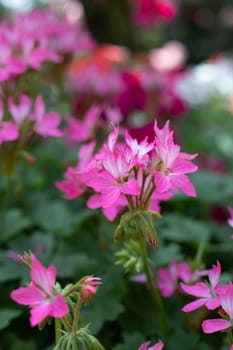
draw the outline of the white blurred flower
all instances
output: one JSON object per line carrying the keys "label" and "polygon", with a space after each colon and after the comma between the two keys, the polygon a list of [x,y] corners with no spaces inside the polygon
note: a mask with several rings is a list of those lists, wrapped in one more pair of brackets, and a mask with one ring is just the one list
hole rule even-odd
{"label": "white blurred flower", "polygon": [[219,94],[227,98],[233,93],[233,62],[228,59],[224,58],[217,61],[213,63],[204,63],[200,64],[193,68],[181,77],[181,79],[177,81],[175,88],[177,93],[192,106],[200,105],[205,103],[215,95]]}

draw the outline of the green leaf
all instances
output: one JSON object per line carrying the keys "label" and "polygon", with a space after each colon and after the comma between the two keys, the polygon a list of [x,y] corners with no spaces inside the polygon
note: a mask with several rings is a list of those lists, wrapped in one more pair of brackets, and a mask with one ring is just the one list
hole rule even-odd
{"label": "green leaf", "polygon": [[113,348],[112,350],[121,350],[138,349],[141,344],[146,340],[144,338],[140,333],[134,332],[130,333],[124,333],[123,335],[124,341]]}
{"label": "green leaf", "polygon": [[172,335],[168,340],[168,345],[170,350],[176,350],[181,348],[187,350],[194,350],[199,349],[197,345],[199,337],[198,333],[194,332],[190,333],[185,332],[185,330],[180,329],[176,329],[175,334]]}
{"label": "green leaf", "polygon": [[14,341],[11,347],[11,350],[16,350],[14,349],[21,350],[36,350],[37,348],[35,342],[33,340],[25,341],[17,339],[17,340]]}
{"label": "green leaf", "polygon": [[212,172],[199,170],[199,171],[195,173],[190,175],[190,177],[195,186],[197,194],[197,199],[201,201],[213,203],[218,203],[221,198],[221,202],[226,201],[230,203],[232,199],[232,176],[226,175],[220,175]]}
{"label": "green leaf", "polygon": [[24,230],[29,227],[30,221],[29,219],[25,217],[20,209],[12,209],[7,212],[7,213],[4,226],[3,235],[1,239],[2,241],[6,241],[10,239],[14,236],[19,234]]}
{"label": "green leaf", "polygon": [[72,215],[64,201],[53,201],[53,202],[47,203],[37,209],[33,214],[35,222],[42,228],[48,231],[63,234],[69,234],[73,226],[76,217]]}
{"label": "green leaf", "polygon": [[20,314],[21,313],[20,310],[6,309],[2,308],[4,309],[0,309],[0,330],[2,330],[8,326],[13,319],[17,318]]}
{"label": "green leaf", "polygon": [[189,242],[205,243],[209,241],[210,235],[210,228],[206,222],[198,221],[184,216],[179,214],[166,214],[162,219],[157,222],[157,226],[159,237],[170,239],[171,241],[182,242]]}

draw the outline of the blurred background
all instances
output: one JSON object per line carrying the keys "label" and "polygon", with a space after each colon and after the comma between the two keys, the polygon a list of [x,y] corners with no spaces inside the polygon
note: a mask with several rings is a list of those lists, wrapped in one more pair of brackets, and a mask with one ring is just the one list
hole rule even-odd
{"label": "blurred background", "polygon": [[42,7],[46,5],[59,8],[63,11],[69,8],[71,3],[76,3],[76,10],[80,14],[84,11],[87,24],[95,39],[99,42],[107,42],[126,46],[135,51],[148,49],[161,45],[168,40],[177,40],[184,44],[188,50],[188,62],[195,63],[202,61],[208,57],[217,55],[224,50],[231,55],[233,42],[232,36],[233,32],[233,4],[231,0],[173,0],[178,9],[177,15],[171,22],[160,25],[150,25],[143,28],[139,27],[135,27],[130,19],[130,1],[122,0],[71,0],[0,0],[1,14],[3,17],[7,11],[29,11],[36,7]]}

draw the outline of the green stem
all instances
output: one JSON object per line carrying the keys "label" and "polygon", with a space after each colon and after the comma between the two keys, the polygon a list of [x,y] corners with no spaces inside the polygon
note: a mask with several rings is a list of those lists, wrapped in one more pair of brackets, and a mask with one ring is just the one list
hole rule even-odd
{"label": "green stem", "polygon": [[5,195],[3,200],[2,211],[0,217],[0,223],[2,232],[4,233],[5,230],[6,218],[10,204],[11,192],[12,179],[11,175],[7,175],[9,176],[6,176],[6,186]]}
{"label": "green stem", "polygon": [[61,328],[61,322],[59,318],[55,318],[55,344],[57,344],[59,340],[60,339],[62,334],[61,330],[62,326]]}
{"label": "green stem", "polygon": [[70,321],[68,321],[66,316],[65,316],[61,319],[64,326],[67,332],[70,333],[72,328],[71,324],[68,322]]}
{"label": "green stem", "polygon": [[80,295],[79,295],[75,310],[73,322],[72,327],[72,332],[76,332],[76,331],[78,327],[78,323],[80,314],[80,310],[82,303],[82,299]]}
{"label": "green stem", "polygon": [[133,200],[131,196],[132,195],[125,195],[127,199],[130,211],[133,212],[134,210],[134,205]]}
{"label": "green stem", "polygon": [[233,343],[232,329],[231,328],[226,331],[226,332],[229,344],[231,346]]}
{"label": "green stem", "polygon": [[141,240],[140,244],[141,252],[142,260],[143,258],[144,271],[147,277],[147,281],[150,292],[154,302],[158,310],[158,312],[160,319],[160,331],[162,335],[164,335],[168,333],[169,329],[168,321],[167,320],[162,299],[158,289],[155,283],[148,260],[147,254],[146,245],[144,240]]}

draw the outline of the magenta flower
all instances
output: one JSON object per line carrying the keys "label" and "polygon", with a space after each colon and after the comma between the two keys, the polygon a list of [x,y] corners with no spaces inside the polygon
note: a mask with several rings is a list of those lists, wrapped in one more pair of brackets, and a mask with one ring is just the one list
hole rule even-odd
{"label": "magenta flower", "polygon": [[44,102],[42,96],[38,96],[36,99],[35,104],[35,110],[33,114],[31,115],[31,119],[36,122],[35,123],[34,129],[36,133],[43,137],[58,137],[62,136],[62,133],[58,128],[61,119],[59,114],[52,112],[45,112],[45,107]]}
{"label": "magenta flower", "polygon": [[138,350],[162,350],[163,346],[164,348],[164,344],[160,339],[159,342],[155,344],[154,345],[149,347],[149,346],[151,342],[152,341],[148,341],[142,344]]}
{"label": "magenta flower", "polygon": [[219,295],[222,291],[223,286],[218,286],[219,281],[221,273],[221,265],[217,260],[217,266],[213,265],[212,270],[211,268],[208,272],[209,284],[203,282],[199,282],[193,285],[186,285],[181,282],[181,287],[184,292],[188,294],[193,296],[198,297],[198,299],[186,305],[182,309],[182,311],[187,312],[193,311],[199,308],[204,305],[209,309],[212,310],[218,307],[220,303],[219,299]]}
{"label": "magenta flower", "polygon": [[195,188],[191,182],[185,174],[190,173],[197,171],[198,167],[189,161],[197,156],[181,152],[180,146],[174,144],[173,137],[173,133],[169,129],[169,122],[166,123],[163,129],[158,129],[156,121],[154,127],[155,133],[155,147],[159,158],[162,162],[160,169],[154,171],[155,183],[156,187],[159,192],[165,192],[170,189],[176,190],[177,188],[184,192],[187,196],[196,196]]}
{"label": "magenta flower", "polygon": [[92,156],[93,150],[95,146],[95,141],[90,143],[79,148],[79,159],[78,166],[76,167],[68,167],[64,175],[65,180],[63,181],[59,181],[55,182],[56,187],[60,190],[65,193],[64,198],[71,200],[80,196],[85,193],[86,187],[83,178],[86,175],[81,174],[79,169],[84,169],[87,164],[90,160]]}
{"label": "magenta flower", "polygon": [[101,194],[101,205],[104,209],[112,205],[120,198],[121,194],[136,195],[140,194],[140,189],[137,180],[129,177],[129,173],[132,167],[131,160],[128,156],[127,149],[123,149],[119,148],[111,152],[106,148],[104,154],[104,158],[102,162],[103,166],[103,169],[99,171],[93,172],[93,174],[87,178],[86,184]]}
{"label": "magenta flower", "polygon": [[58,189],[63,192],[65,192],[65,194],[64,198],[71,200],[80,196],[85,193],[86,188],[84,184],[82,179],[82,175],[78,173],[77,169],[70,167],[69,166],[64,175],[65,181],[57,182],[55,184]]}
{"label": "magenta flower", "polygon": [[11,114],[16,124],[20,126],[22,124],[26,117],[28,117],[31,109],[32,103],[31,99],[28,96],[21,94],[19,99],[19,103],[14,103],[13,98],[11,97],[9,98],[8,103],[8,107]]}
{"label": "magenta flower", "polygon": [[32,327],[37,325],[44,320],[47,316],[58,318],[65,316],[69,311],[68,307],[65,300],[61,294],[56,294],[54,290],[56,279],[56,268],[52,265],[46,269],[37,259],[32,253],[31,258],[32,264],[30,273],[31,279],[31,283],[26,287],[21,287],[11,292],[10,296],[13,300],[19,304],[29,306],[31,307],[30,314],[30,323]]}
{"label": "magenta flower", "polygon": [[0,144],[7,141],[14,141],[19,138],[19,133],[17,127],[13,122],[3,121],[3,113],[4,115],[3,104],[1,100],[0,101]]}
{"label": "magenta flower", "polygon": [[102,111],[101,107],[97,105],[94,105],[89,109],[85,115],[83,120],[78,120],[72,117],[68,117],[68,124],[66,130],[65,130],[68,140],[72,142],[81,142],[86,141],[94,137],[93,132],[97,124],[97,123]]}
{"label": "magenta flower", "polygon": [[134,1],[135,5],[133,16],[133,19],[136,24],[142,26],[151,26],[157,23],[162,19],[163,20],[169,20],[173,19],[176,15],[177,13],[177,9],[174,3],[170,0],[136,0],[138,1]]}
{"label": "magenta flower", "polygon": [[0,82],[5,81],[11,78],[20,74],[24,73],[26,69],[26,66],[21,58],[15,57],[12,55],[13,48],[10,42],[5,38],[0,36]]}
{"label": "magenta flower", "polygon": [[[220,301],[220,305],[222,308],[224,319],[223,318],[213,319],[204,320],[202,323],[202,329],[204,333],[214,333],[219,331],[223,331],[233,327],[233,285],[231,282],[230,284],[226,286],[225,291],[222,295],[219,296]],[[220,308],[220,314],[222,313]]]}

